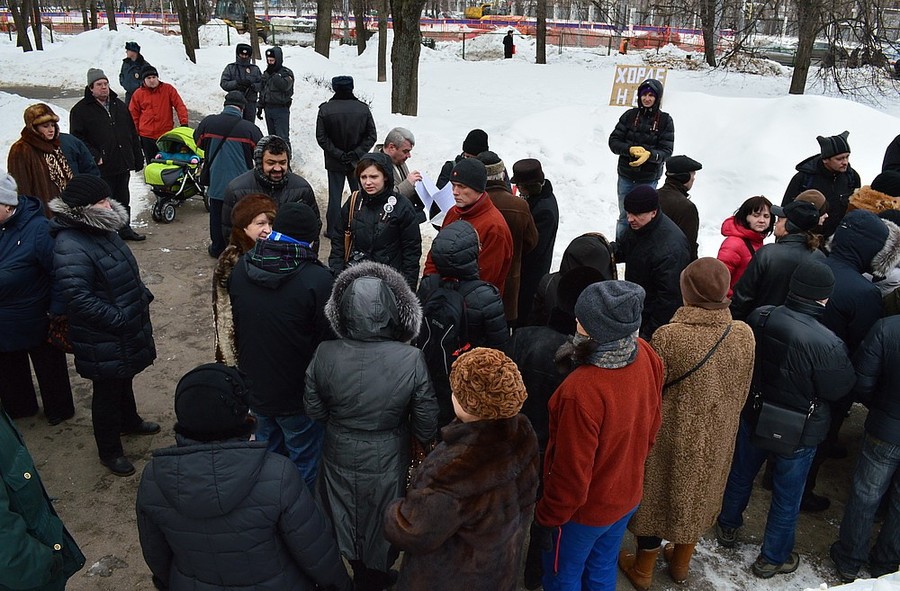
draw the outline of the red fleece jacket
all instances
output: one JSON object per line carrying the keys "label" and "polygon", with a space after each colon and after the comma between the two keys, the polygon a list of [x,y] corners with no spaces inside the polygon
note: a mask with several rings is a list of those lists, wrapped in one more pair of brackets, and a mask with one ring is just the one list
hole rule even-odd
{"label": "red fleece jacket", "polygon": [[634,362],[620,369],[604,369],[591,365],[583,365],[574,370],[559,387],[549,401],[550,435],[545,455],[543,495],[536,506],[536,518],[541,525],[555,527],[570,522],[591,526],[608,526],[619,520],[641,501],[645,462],[661,423],[661,391],[664,377],[663,362],[646,341],[638,339],[638,353]]}
{"label": "red fleece jacket", "polygon": [[[507,223],[486,192],[475,203],[463,209],[454,206],[446,213],[442,228],[460,219],[467,221],[474,227],[478,235],[481,247],[479,255],[479,278],[492,284],[497,287],[502,298],[513,255],[513,239]],[[438,272],[433,262],[430,250],[425,263],[423,277]]]}
{"label": "red fleece jacket", "polygon": [[176,89],[168,83],[160,82],[156,88],[152,89],[142,85],[133,95],[128,107],[139,136],[156,140],[161,136],[174,128],[172,111],[175,110],[180,125],[184,126],[188,124],[188,111]]}

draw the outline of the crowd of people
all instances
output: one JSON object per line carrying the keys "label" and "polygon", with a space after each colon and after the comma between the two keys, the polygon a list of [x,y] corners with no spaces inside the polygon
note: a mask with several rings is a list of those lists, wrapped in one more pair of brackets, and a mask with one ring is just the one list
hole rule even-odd
{"label": "crowd of people", "polygon": [[[526,157],[507,167],[480,128],[467,133],[460,154],[444,164],[437,185],[451,184],[454,202],[426,254],[419,225],[435,218],[414,192],[423,175],[407,166],[416,141],[411,130],[394,127],[378,145],[374,118],[346,75],[332,79],[334,96],[319,107],[316,133],[329,177],[324,221],[312,185],[292,170],[288,123],[294,78],[278,47],[268,50],[265,72],[250,63],[250,47],[241,43],[222,76],[223,111],[204,118],[193,134],[204,154],[208,195],[215,361],[190,370],[174,388],[176,446],[156,451],[143,470],[136,503],[141,547],[157,588],[358,589],[516,588],[521,576],[529,590],[614,589],[619,569],[639,591],[650,588],[660,551],[675,582],[686,582],[695,545],[710,529],[723,547],[736,545],[756,476],[764,464],[772,493],[762,544],[750,570],[761,579],[795,571],[801,559],[793,548],[798,513],[825,510],[831,502],[814,491],[820,466],[843,452],[837,434],[854,400],[869,407],[864,440],[832,559],[842,581],[853,581],[865,564],[874,576],[900,567],[900,491],[895,487],[900,401],[896,396],[900,291],[900,142],[888,147],[883,171],[866,186],[849,164],[849,133],[818,137],[819,152],[799,163],[779,206],[762,195],[748,197],[723,224],[718,257],[698,257],[699,213],[688,197],[702,164],[674,153],[674,119],[660,110],[663,84],[649,79],[638,86],[637,106],[622,115],[608,141],[618,161],[619,218],[614,241],[590,232],[567,245],[558,272],[550,273],[561,213],[541,161]],[[0,559],[27,554],[29,567],[0,583],[11,588],[58,588],[85,560],[57,517],[10,418],[33,416],[39,409],[29,363],[34,367],[46,419],[55,425],[75,415],[65,353],[73,353],[76,372],[92,382],[92,422],[100,462],[118,477],[136,473],[120,436],[159,434],[161,427],[139,414],[131,382],[156,359],[148,291],[126,240],[143,240],[131,227],[127,178],[155,156],[155,138],[188,119],[182,100],[129,41],[120,78],[127,100],[118,100],[102,70],[89,69],[84,99],[71,110],[71,135],[59,133],[58,118],[44,103],[30,106],[0,185],[0,302],[2,402],[0,469],[9,499],[0,517],[20,528],[3,528]],[[879,504],[888,512],[873,548],[868,545]],[[253,124],[265,112],[268,136]],[[622,544],[627,529],[635,535],[635,548]],[[330,245],[327,261],[319,257],[322,239]]]}

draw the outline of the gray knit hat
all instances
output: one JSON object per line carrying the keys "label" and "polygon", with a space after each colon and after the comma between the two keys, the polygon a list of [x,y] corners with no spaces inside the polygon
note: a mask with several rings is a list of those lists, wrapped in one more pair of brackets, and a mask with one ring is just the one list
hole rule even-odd
{"label": "gray knit hat", "polygon": [[645,295],[644,288],[632,282],[614,280],[600,282],[589,285],[580,295],[575,305],[575,316],[589,336],[596,342],[602,344],[616,341],[636,333],[640,327]]}
{"label": "gray knit hat", "polygon": [[87,75],[87,85],[89,88],[92,87],[95,82],[102,79],[106,79],[108,83],[108,78],[105,74],[102,69],[96,68],[89,68]]}
{"label": "gray knit hat", "polygon": [[18,206],[18,197],[17,184],[15,180],[12,176],[5,172],[0,171],[0,205]]}

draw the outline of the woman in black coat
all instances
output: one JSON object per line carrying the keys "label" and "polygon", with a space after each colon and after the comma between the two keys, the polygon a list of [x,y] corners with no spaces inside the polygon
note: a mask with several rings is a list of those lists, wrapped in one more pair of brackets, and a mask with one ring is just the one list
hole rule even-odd
{"label": "woman in black coat", "polygon": [[49,205],[55,216],[51,222],[51,233],[56,239],[54,250],[54,271],[69,320],[69,339],[73,348],[76,369],[80,375],[93,383],[92,415],[95,438],[101,462],[119,477],[134,474],[134,467],[124,454],[120,437],[121,433],[156,434],[160,428],[158,424],[143,420],[137,412],[132,385],[133,377],[152,363],[156,356],[148,307],[153,297],[141,280],[136,260],[117,232],[127,224],[128,214],[123,206],[111,199],[109,186],[99,177],[78,174],[69,183],[59,198],[53,199]]}
{"label": "woman in black coat", "polygon": [[[345,203],[341,211],[340,222],[331,240],[332,246],[328,264],[337,274],[350,265],[364,261],[371,261],[386,264],[401,273],[413,291],[416,286],[422,249],[416,209],[407,198],[395,193],[393,166],[389,158],[381,153],[368,153],[360,160],[354,172],[359,182],[360,190]],[[350,227],[351,237],[349,253],[345,249],[345,232],[350,214],[351,201],[354,207]]]}

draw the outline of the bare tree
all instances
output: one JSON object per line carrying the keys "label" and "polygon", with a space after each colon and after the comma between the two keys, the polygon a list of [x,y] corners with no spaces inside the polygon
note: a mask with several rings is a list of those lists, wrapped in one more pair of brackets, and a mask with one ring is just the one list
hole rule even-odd
{"label": "bare tree", "polygon": [[32,44],[28,36],[28,25],[31,11],[29,3],[29,0],[9,0],[9,9],[12,14],[17,36],[17,46],[22,48],[24,52],[29,52],[33,50]]}
{"label": "bare tree", "polygon": [[35,47],[38,51],[43,50],[42,29],[40,0],[33,0],[32,5],[32,27]]}
{"label": "bare tree", "polygon": [[716,0],[700,0],[700,15],[702,35],[704,44],[704,58],[708,65],[712,67],[716,67],[716,33],[717,27]]}
{"label": "bare tree", "polygon": [[823,7],[822,0],[802,0],[796,3],[798,27],[798,39],[795,63],[789,90],[789,94],[804,94],[811,62],[812,51],[816,36],[821,29],[822,21],[822,11]]}
{"label": "bare tree", "polygon": [[389,9],[389,4],[388,0],[381,0],[378,12],[378,43],[377,72],[377,82],[386,82],[386,55],[388,27],[387,26],[387,17]]}
{"label": "bare tree", "polygon": [[316,32],[315,33],[315,52],[327,58],[329,57],[332,31],[332,4],[331,0],[317,0]]}
{"label": "bare tree", "polygon": [[256,60],[260,60],[262,55],[260,48],[259,37],[259,32],[256,24],[257,20],[255,14],[255,9],[253,0],[244,0],[245,8],[245,18],[247,25],[245,30],[248,30],[250,35],[252,56]]}
{"label": "bare tree", "polygon": [[421,45],[420,19],[426,0],[391,0],[391,11],[393,19],[394,38],[391,54],[392,77],[391,112],[414,116],[417,115],[418,91],[418,69]]}
{"label": "bare tree", "polygon": [[[199,8],[197,0],[173,0],[173,5],[178,16],[180,30],[183,43],[187,57],[194,63],[196,63],[196,49],[199,49]],[[248,21],[251,23],[250,28],[255,31],[255,16]],[[108,2],[114,1],[112,0],[105,0]]]}
{"label": "bare tree", "polygon": [[98,18],[98,11],[97,0],[89,0],[90,20],[90,26],[91,30],[95,30],[99,27]]}
{"label": "bare tree", "polygon": [[90,25],[88,11],[88,0],[81,0],[81,8],[82,22],[83,30],[86,31],[90,29]]}
{"label": "bare tree", "polygon": [[547,26],[547,0],[537,0],[536,5],[536,64],[546,64],[546,48]]}
{"label": "bare tree", "polygon": [[353,0],[353,9],[355,25],[355,31],[357,42],[357,49],[358,55],[362,55],[366,49],[367,39],[366,33],[367,33],[365,20],[366,4],[365,0]]}
{"label": "bare tree", "polygon": [[110,30],[117,30],[116,16],[115,15],[116,5],[115,0],[104,0],[104,4],[108,25]]}

